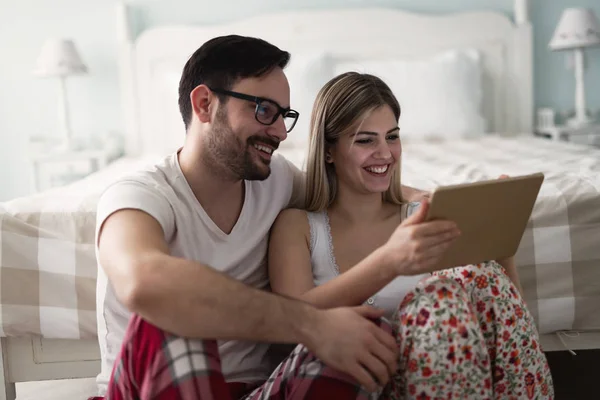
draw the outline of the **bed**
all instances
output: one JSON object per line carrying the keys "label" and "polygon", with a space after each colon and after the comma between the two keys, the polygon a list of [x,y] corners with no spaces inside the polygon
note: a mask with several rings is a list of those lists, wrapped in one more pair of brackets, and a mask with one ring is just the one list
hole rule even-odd
{"label": "bed", "polygon": [[126,117],[125,156],[89,177],[67,186],[0,204],[0,316],[1,364],[0,399],[14,399],[15,382],[95,376],[99,370],[99,354],[96,335],[95,296],[96,265],[93,242],[96,202],[103,189],[119,176],[179,147],[185,137],[177,106],[177,85],[181,69],[189,55],[207,39],[221,34],[234,33],[261,37],[293,53],[287,73],[292,91],[292,106],[300,111],[301,121],[279,151],[302,168],[305,155],[308,119],[312,101],[319,87],[335,74],[349,69],[380,74],[398,95],[403,108],[401,123],[403,143],[403,183],[429,190],[437,185],[542,171],[547,176],[516,256],[527,302],[535,318],[546,351],[600,348],[600,267],[600,150],[588,146],[544,140],[533,135],[532,27],[527,17],[527,0],[515,0],[514,19],[499,13],[478,11],[443,15],[417,15],[393,8],[324,9],[274,13],[219,25],[154,27],[132,37],[127,5],[118,5],[119,57],[123,113]]}

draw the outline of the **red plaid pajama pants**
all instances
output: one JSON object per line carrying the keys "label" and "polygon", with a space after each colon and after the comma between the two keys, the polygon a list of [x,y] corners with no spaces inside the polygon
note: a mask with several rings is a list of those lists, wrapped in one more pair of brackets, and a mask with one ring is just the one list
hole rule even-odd
{"label": "red plaid pajama pants", "polygon": [[[241,399],[245,400],[306,399],[369,399],[370,394],[360,387],[351,377],[326,366],[303,346],[299,345],[279,366],[267,381],[258,387],[239,383],[226,383],[222,374],[217,342],[213,340],[192,340],[170,335],[137,316],[132,316],[121,351],[113,370],[112,378],[104,400],[132,400],[136,399],[175,400],[226,400]],[[391,331],[389,325],[383,324],[386,330]]]}
{"label": "red plaid pajama pants", "polygon": [[[399,368],[381,394],[382,400],[451,398],[456,399],[552,399],[554,395],[551,374],[539,341],[533,318],[502,267],[495,262],[442,271],[422,280],[404,299],[392,321],[393,328],[385,322],[379,325],[395,337],[400,351]],[[131,320],[109,384],[106,400],[134,400],[158,399],[204,400],[349,399],[369,399],[370,395],[348,376],[327,367],[301,344],[277,367],[268,380],[258,387],[249,387],[243,384],[226,383],[222,374],[218,349],[216,341],[191,340],[169,335],[136,316]]]}

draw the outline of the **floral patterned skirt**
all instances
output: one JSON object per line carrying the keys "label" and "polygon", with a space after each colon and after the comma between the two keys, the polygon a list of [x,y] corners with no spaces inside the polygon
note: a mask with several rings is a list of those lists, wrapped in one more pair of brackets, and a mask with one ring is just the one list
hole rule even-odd
{"label": "floral patterned skirt", "polygon": [[408,293],[393,319],[393,327],[400,349],[400,361],[399,372],[384,390],[381,399],[550,399],[554,397],[552,379],[547,361],[538,341],[539,337],[532,317],[517,290],[502,266],[495,262],[482,263],[437,272],[421,281],[414,290]]}

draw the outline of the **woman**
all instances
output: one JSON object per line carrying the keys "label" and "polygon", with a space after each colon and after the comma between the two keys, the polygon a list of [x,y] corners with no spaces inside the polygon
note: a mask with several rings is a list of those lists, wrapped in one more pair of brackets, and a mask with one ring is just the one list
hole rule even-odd
{"label": "woman", "polygon": [[[281,213],[272,230],[269,252],[270,281],[274,292],[304,300],[322,308],[367,304],[383,309],[391,322],[400,353],[399,369],[382,394],[385,398],[553,398],[552,380],[546,359],[540,347],[537,331],[522,298],[518,276],[513,258],[429,273],[457,235],[451,230],[434,232],[423,222],[428,204],[405,204],[400,193],[400,169],[401,147],[399,129],[400,106],[388,86],[375,76],[353,73],[341,74],[326,84],[318,94],[313,111],[307,169],[307,211],[291,209]],[[382,253],[391,239],[406,242],[403,268],[385,269],[376,263],[373,254]]]}

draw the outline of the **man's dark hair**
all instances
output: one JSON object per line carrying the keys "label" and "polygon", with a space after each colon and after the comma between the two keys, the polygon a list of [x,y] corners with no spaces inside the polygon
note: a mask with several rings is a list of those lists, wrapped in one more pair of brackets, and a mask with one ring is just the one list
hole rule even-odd
{"label": "man's dark hair", "polygon": [[[193,89],[202,84],[215,88],[228,90],[240,79],[262,76],[276,67],[285,68],[289,61],[290,54],[261,39],[234,35],[213,38],[203,44],[190,58],[184,67],[179,86],[179,106],[186,130],[191,122],[192,112],[192,107],[190,103],[190,94]],[[226,101],[223,97],[219,96],[220,101]]]}

